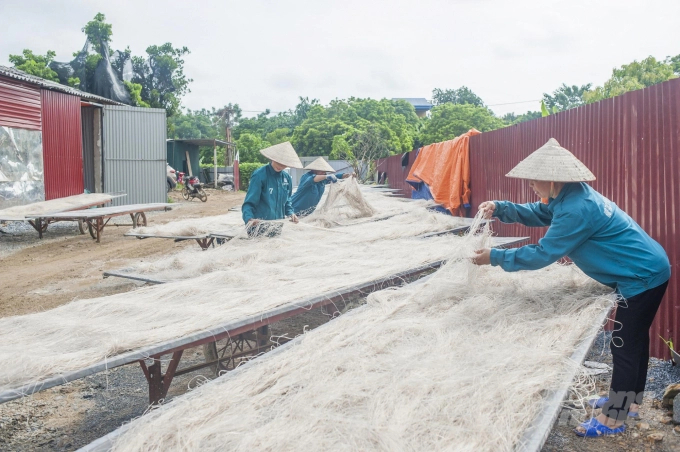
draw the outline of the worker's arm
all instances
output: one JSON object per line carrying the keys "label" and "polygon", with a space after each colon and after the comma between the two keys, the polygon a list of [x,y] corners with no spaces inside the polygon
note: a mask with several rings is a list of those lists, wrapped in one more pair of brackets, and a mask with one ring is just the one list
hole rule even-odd
{"label": "worker's arm", "polygon": [[540,227],[549,226],[552,221],[552,214],[546,205],[541,202],[522,204],[517,204],[506,201],[493,201],[495,208],[492,215],[497,218],[502,222],[507,223],[518,223],[532,227]]}
{"label": "worker's arm", "polygon": [[254,218],[256,206],[259,204],[262,190],[262,184],[263,182],[256,173],[250,180],[246,196],[241,209],[242,211],[242,216],[244,223],[247,223]]}
{"label": "worker's arm", "polygon": [[537,245],[529,245],[514,249],[491,249],[490,254],[490,263],[494,266],[501,266],[505,271],[534,270],[545,267],[568,255],[592,236],[593,232],[589,222],[576,214],[569,212],[554,218],[551,227]]}

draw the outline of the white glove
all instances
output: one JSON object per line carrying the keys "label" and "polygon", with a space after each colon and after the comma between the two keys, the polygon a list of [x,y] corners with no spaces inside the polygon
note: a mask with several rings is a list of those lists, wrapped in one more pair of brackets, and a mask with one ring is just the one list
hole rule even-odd
{"label": "white glove", "polygon": [[336,183],[338,179],[337,178],[334,174],[329,174],[327,175],[326,176],[326,180],[330,181],[332,183]]}

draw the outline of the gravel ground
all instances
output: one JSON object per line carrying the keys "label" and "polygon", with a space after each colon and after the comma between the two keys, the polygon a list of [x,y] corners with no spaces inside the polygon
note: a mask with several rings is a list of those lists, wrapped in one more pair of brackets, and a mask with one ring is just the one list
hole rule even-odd
{"label": "gravel ground", "polygon": [[[123,424],[140,416],[148,409],[148,387],[143,373],[138,365],[129,365],[91,376],[17,400],[0,405],[0,450],[25,451],[68,451],[75,450],[111,432]],[[303,333],[305,329],[314,328],[328,321],[329,317],[320,308],[271,325],[271,335],[275,337],[285,336],[291,338]],[[214,376],[205,368],[200,370],[174,378],[166,399],[170,400],[191,390],[198,384]],[[185,351],[179,368],[204,362],[202,347]]]}
{"label": "gravel ground", "polygon": [[[593,415],[599,414],[599,410],[583,412],[567,402],[559,415],[543,448],[542,452],[584,452],[607,451],[648,451],[675,452],[680,451],[680,427],[675,427],[671,421],[668,410],[661,407],[659,402],[668,384],[680,382],[680,368],[672,366],[672,362],[652,358],[650,361],[644,401],[640,411],[640,420],[627,420],[627,430],[624,434],[609,438],[579,438],[573,432],[574,428]],[[593,361],[612,365],[612,357],[609,345],[611,338],[611,332],[601,332],[597,337],[585,361]],[[592,395],[607,395],[612,372],[608,373],[595,377],[596,389]]]}
{"label": "gravel ground", "polygon": [[[25,249],[41,246],[44,244],[55,241],[64,241],[80,233],[77,222],[64,221],[50,224],[42,240],[38,240],[38,232],[27,222],[13,221],[11,222],[0,222],[0,258],[6,257]],[[119,216],[111,219],[106,227],[124,227],[126,230],[133,225],[129,216]],[[164,213],[154,211],[145,213],[148,221]],[[88,234],[86,228],[84,233]]]}

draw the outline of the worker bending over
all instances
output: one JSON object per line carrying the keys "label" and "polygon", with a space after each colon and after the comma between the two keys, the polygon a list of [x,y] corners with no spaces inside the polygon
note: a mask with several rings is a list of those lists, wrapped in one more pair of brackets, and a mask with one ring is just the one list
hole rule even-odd
{"label": "worker bending over", "polygon": [[518,223],[534,227],[550,227],[537,245],[529,245],[514,249],[479,249],[473,259],[474,264],[499,266],[506,271],[533,270],[544,267],[566,256],[586,274],[599,282],[615,289],[619,297],[615,320],[620,327],[613,335],[619,339],[612,343],[613,367],[609,396],[589,401],[592,407],[602,408],[601,414],[583,423],[574,430],[577,435],[591,437],[618,434],[625,431],[626,417],[637,417],[645,388],[649,355],[649,330],[667,287],[671,272],[668,258],[662,246],[651,238],[633,219],[586,183],[596,179],[586,166],[554,139],[550,139],[547,143],[517,165],[505,176],[527,180],[538,197],[548,199],[548,203],[515,204],[507,201],[487,201],[478,206],[487,218],[493,216],[506,223]]}
{"label": "worker bending over", "polygon": [[324,193],[326,184],[335,183],[338,179],[351,177],[352,173],[345,173],[329,174],[335,171],[326,161],[323,157],[319,157],[308,165],[305,169],[310,171],[302,176],[296,192],[292,197],[293,210],[297,216],[304,216],[312,213],[321,199]]}
{"label": "worker bending over", "polygon": [[263,220],[278,220],[288,217],[297,224],[298,219],[293,210],[291,201],[292,187],[292,180],[290,175],[283,170],[288,167],[297,168],[303,168],[302,164],[292,145],[288,142],[284,142],[259,151],[272,162],[252,172],[246,196],[242,206],[242,217],[250,237],[264,235],[270,238],[281,233],[282,223],[264,223]]}

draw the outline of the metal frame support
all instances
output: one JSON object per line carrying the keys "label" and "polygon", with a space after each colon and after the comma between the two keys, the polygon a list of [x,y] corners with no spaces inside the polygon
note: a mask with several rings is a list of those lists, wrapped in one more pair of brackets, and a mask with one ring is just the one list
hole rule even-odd
{"label": "metal frame support", "polygon": [[180,350],[174,352],[165,374],[162,374],[162,370],[160,356],[153,357],[153,364],[147,367],[143,359],[139,362],[147,380],[149,387],[149,404],[156,405],[165,398],[182,356],[184,350]]}

